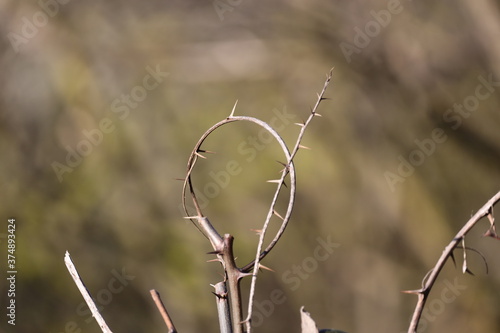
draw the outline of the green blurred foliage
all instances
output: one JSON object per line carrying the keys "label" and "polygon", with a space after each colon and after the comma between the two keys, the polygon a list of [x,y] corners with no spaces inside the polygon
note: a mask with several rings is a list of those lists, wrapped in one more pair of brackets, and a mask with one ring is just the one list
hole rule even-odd
{"label": "green blurred foliage", "polygon": [[[336,327],[351,332],[405,332],[417,299],[399,291],[418,288],[425,273],[432,267],[445,246],[473,212],[498,191],[500,182],[500,86],[496,86],[468,112],[458,114],[453,104],[471,102],[481,78],[500,81],[499,3],[484,1],[266,1],[141,1],[5,1],[0,2],[0,149],[1,219],[17,218],[17,326],[1,324],[9,332],[100,332],[64,266],[63,257],[67,249],[87,286],[103,307],[102,314],[114,332],[161,331],[165,329],[148,291],[158,289],[180,332],[218,331],[218,325],[211,285],[220,280],[220,265],[208,262],[210,245],[182,215],[180,195],[187,157],[201,134],[213,124],[228,116],[235,101],[240,100],[235,113],[270,121],[286,113],[280,134],[292,145],[299,130],[293,123],[305,120],[330,68],[335,66],[333,82],[319,111],[324,117],[315,119],[302,142],[313,149],[297,154],[298,194],[292,220],[282,240],[264,263],[276,272],[263,271],[257,283],[256,332],[299,331],[299,307],[305,305],[320,327]],[[277,176],[283,157],[276,144],[261,141],[258,127],[239,123],[225,126],[211,136],[203,147],[218,152],[198,164],[193,177],[201,192],[230,161],[237,161],[242,171],[230,179],[229,185],[207,200],[206,213],[221,233],[234,233],[238,263],[243,264],[254,255],[257,238],[251,229],[260,229],[274,186],[264,181]],[[491,269],[486,276],[481,258],[470,253],[470,265],[476,276],[464,276],[449,263],[431,295],[424,332],[499,332],[500,283],[499,241],[480,238],[488,223],[482,221],[467,243],[483,252]],[[385,172],[397,174],[401,161],[413,155],[418,164],[411,173],[391,185]],[[442,129],[445,139],[428,154],[420,153],[416,140],[428,143],[436,129]],[[325,260],[313,262],[315,249],[327,239],[339,245]],[[439,299],[442,293],[456,278],[465,288],[448,304]],[[109,293],[109,282],[123,269],[132,279],[117,293]],[[285,299],[269,307],[272,291],[281,290]],[[54,163],[67,166],[59,176]],[[6,291],[2,287],[2,309],[7,303]],[[253,147],[260,152],[255,158],[247,149]]]}

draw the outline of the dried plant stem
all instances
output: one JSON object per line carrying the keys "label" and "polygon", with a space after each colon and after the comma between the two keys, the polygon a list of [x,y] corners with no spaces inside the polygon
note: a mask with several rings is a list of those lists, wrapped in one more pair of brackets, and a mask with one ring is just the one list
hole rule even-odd
{"label": "dried plant stem", "polygon": [[[195,225],[210,241],[216,255],[223,266],[226,274],[224,282],[229,291],[232,328],[235,333],[242,333],[244,323],[247,332],[251,332],[251,317],[257,276],[261,261],[274,247],[281,237],[290,219],[294,204],[296,185],[296,179],[293,159],[298,150],[305,147],[300,144],[302,140],[305,130],[314,116],[319,116],[316,111],[324,97],[323,97],[332,77],[332,71],[330,71],[322,91],[318,95],[318,99],[307,120],[300,124],[301,129],[295,146],[291,154],[284,141],[276,131],[265,122],[252,117],[240,116],[234,116],[236,104],[227,118],[215,124],[202,135],[195,146],[188,160],[187,170],[182,193],[182,202],[187,219],[191,220]],[[259,238],[255,259],[240,269],[236,266],[234,256],[232,251],[233,237],[227,234],[222,237],[203,213],[199,204],[192,182],[192,173],[195,165],[199,158],[207,158],[202,154],[210,152],[201,148],[202,144],[210,134],[220,127],[236,121],[245,121],[255,123],[267,131],[276,139],[286,157],[286,163],[279,179],[269,181],[278,184]],[[240,279],[250,274],[252,278],[248,308],[248,314],[245,320],[242,320],[242,305],[240,291]],[[275,211],[276,202],[288,175],[290,179],[290,192],[287,210],[283,217]],[[274,237],[263,251],[264,241],[270,221],[274,214],[282,219],[281,226]],[[193,202],[195,212],[190,212],[186,204],[188,188]],[[219,312],[219,316],[227,316],[227,312]],[[226,317],[225,322],[230,320]]]}
{"label": "dried plant stem", "polygon": [[[437,278],[448,259],[453,256],[453,251],[463,240],[467,234],[476,224],[481,219],[486,216],[490,216],[492,213],[493,206],[500,201],[500,192],[498,192],[469,219],[468,221],[445,248],[441,256],[434,267],[423,281],[422,288],[417,290],[403,291],[406,293],[417,294],[418,300],[408,331],[408,333],[416,333],[419,322],[420,319],[429,294]],[[466,251],[465,247],[463,250]]]}
{"label": "dried plant stem", "polygon": [[161,299],[159,292],[154,289],[153,288],[150,292],[151,296],[157,307],[168,329],[168,333],[175,333],[177,332],[172,320],[167,311]]}
{"label": "dried plant stem", "polygon": [[222,281],[217,283],[213,286],[215,290],[214,293],[216,297],[216,303],[219,317],[220,329],[220,333],[232,333],[232,327],[230,319],[230,310],[228,300],[228,295],[226,286],[225,282]]}
{"label": "dried plant stem", "polygon": [[[204,133],[194,148],[188,161],[187,173],[183,188],[183,194],[182,198],[183,206],[187,216],[210,241],[214,249],[226,272],[228,282],[227,284],[230,298],[232,322],[234,332],[239,333],[243,332],[242,307],[239,286],[239,280],[243,277],[249,275],[246,271],[241,270],[236,266],[232,252],[232,245],[233,239],[229,234],[222,238],[208,219],[203,214],[199,205],[194,188],[192,185],[191,174],[196,163],[202,152],[201,146],[205,139],[214,131],[221,126],[236,121],[246,121],[254,123],[262,127],[270,133],[276,139],[284,153],[287,160],[290,160],[290,154],[284,141],[275,130],[266,123],[258,119],[252,117],[238,116],[234,116],[232,111],[231,116],[217,123]],[[293,206],[293,202],[295,187],[290,189],[290,200],[289,207],[281,227],[274,238],[261,255],[262,259],[274,246],[280,238],[290,217]],[[191,195],[196,212],[196,215],[191,215],[186,204],[186,196],[188,187]],[[290,178],[295,183],[295,172],[292,164],[289,168]],[[251,263],[246,266],[252,268],[254,263]]]}
{"label": "dried plant stem", "polygon": [[[253,267],[253,270],[248,305],[248,313],[245,321],[247,333],[251,333],[251,321],[256,284],[260,262],[263,256],[261,254],[265,236],[272,216],[276,214],[275,208],[279,194],[284,184],[286,176],[290,173],[290,178],[291,197],[289,201],[289,210],[290,214],[293,207],[296,188],[296,184],[295,175],[290,172],[293,167],[293,159],[301,146],[301,142],[306,129],[314,116],[318,116],[317,110],[322,100],[325,100],[324,95],[331,80],[333,68],[328,75],[323,87],[322,91],[318,94],[318,98],[315,105],[312,109],[308,118],[303,124],[300,124],[301,128],[295,145],[293,150],[289,156],[287,156],[287,163],[283,171],[273,198],[260,235]],[[287,214],[284,219],[288,222],[290,216],[287,210]],[[287,223],[283,223],[282,225],[283,231]]]}
{"label": "dried plant stem", "polygon": [[69,252],[66,251],[64,260],[68,270],[79,290],[90,309],[93,316],[96,320],[100,327],[103,333],[113,333],[109,328],[101,315],[98,310],[92,297],[90,293],[81,279],[71,259]]}

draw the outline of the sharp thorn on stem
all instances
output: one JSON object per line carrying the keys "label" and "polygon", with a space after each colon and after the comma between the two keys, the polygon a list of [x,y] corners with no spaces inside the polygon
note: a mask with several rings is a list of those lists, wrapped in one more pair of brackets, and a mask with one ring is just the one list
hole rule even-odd
{"label": "sharp thorn on stem", "polygon": [[232,118],[234,115],[235,109],[238,103],[238,100],[236,100],[236,101],[231,112],[231,113],[228,118]]}
{"label": "sharp thorn on stem", "polygon": [[259,263],[259,269],[267,270],[270,271],[275,272],[274,270],[268,267],[263,265],[264,264]]}
{"label": "sharp thorn on stem", "polygon": [[455,269],[456,267],[456,262],[455,257],[453,251],[450,253],[450,258],[452,259]]}
{"label": "sharp thorn on stem", "polygon": [[206,159],[206,157],[202,155],[197,151],[196,150],[195,155],[203,159]]}
{"label": "sharp thorn on stem", "polygon": [[218,262],[222,263],[221,259],[217,258],[215,258],[213,259],[208,260],[205,262]]}
{"label": "sharp thorn on stem", "polygon": [[415,295],[423,294],[423,290],[421,289],[417,289],[419,290],[407,290],[401,291],[402,293],[411,294],[417,294]]}
{"label": "sharp thorn on stem", "polygon": [[201,149],[198,149],[198,152],[203,153],[215,154],[217,152],[205,150]]}
{"label": "sharp thorn on stem", "polygon": [[263,231],[263,229],[249,229],[254,232],[258,235],[261,235]]}
{"label": "sharp thorn on stem", "polygon": [[187,217],[183,217],[183,219],[188,219],[193,220],[194,219],[198,219],[201,217],[197,216],[185,216]]}
{"label": "sharp thorn on stem", "polygon": [[273,214],[280,218],[282,220],[284,220],[284,218],[275,210],[273,210]]}

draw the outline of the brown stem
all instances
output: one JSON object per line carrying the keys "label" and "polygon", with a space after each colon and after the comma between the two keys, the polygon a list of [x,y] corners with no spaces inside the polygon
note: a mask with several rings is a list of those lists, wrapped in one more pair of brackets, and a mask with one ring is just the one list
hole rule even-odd
{"label": "brown stem", "polygon": [[237,267],[234,259],[233,246],[234,236],[225,233],[223,241],[222,257],[227,276],[227,283],[229,291],[231,310],[231,319],[234,333],[243,333],[242,312],[242,306],[240,284],[240,280],[244,275]]}
{"label": "brown stem", "polygon": [[153,288],[150,292],[151,296],[157,307],[168,329],[168,333],[175,333],[177,332],[175,327],[161,299],[159,292],[154,289]]}

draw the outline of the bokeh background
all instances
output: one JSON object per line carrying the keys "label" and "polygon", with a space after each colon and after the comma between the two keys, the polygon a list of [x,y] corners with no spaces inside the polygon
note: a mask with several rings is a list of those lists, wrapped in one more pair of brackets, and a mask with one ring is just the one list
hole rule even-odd
{"label": "bokeh background", "polygon": [[[0,1],[0,147],[1,285],[1,332],[99,332],[63,263],[67,249],[113,332],[160,332],[166,330],[148,292],[154,287],[159,291],[180,332],[219,331],[211,284],[221,280],[218,263],[207,263],[210,244],[183,215],[180,205],[182,183],[189,154],[202,132],[228,115],[237,99],[236,114],[256,117],[273,123],[291,146],[300,129],[292,124],[306,119],[329,70],[335,66],[332,83],[319,110],[323,117],[314,119],[302,143],[313,149],[297,154],[298,192],[293,218],[282,240],[263,263],[275,272],[262,271],[257,284],[255,332],[300,332],[299,308],[303,304],[321,328],[337,328],[356,333],[406,331],[417,298],[400,291],[417,288],[448,242],[475,211],[500,189],[500,3],[488,0],[468,1],[228,1]],[[196,166],[194,183],[205,198],[204,211],[221,233],[233,233],[239,264],[244,265],[254,254],[258,236],[251,230],[260,228],[275,186],[264,181],[278,176],[283,158],[276,145],[251,124],[226,125],[210,137],[203,147],[216,152]],[[500,241],[481,237],[489,222],[481,221],[467,239],[466,245],[482,251],[489,265],[488,275],[480,255],[468,252],[469,265],[475,276],[461,275],[461,252],[456,253],[458,269],[448,262],[431,296],[420,332],[500,332]],[[7,218],[17,218],[17,242],[16,327],[6,324],[7,291],[5,287]],[[315,257],[315,248],[329,242],[335,244],[328,256]],[[222,174],[235,162],[239,167],[227,181]],[[281,295],[278,304],[268,305],[274,290]]]}

